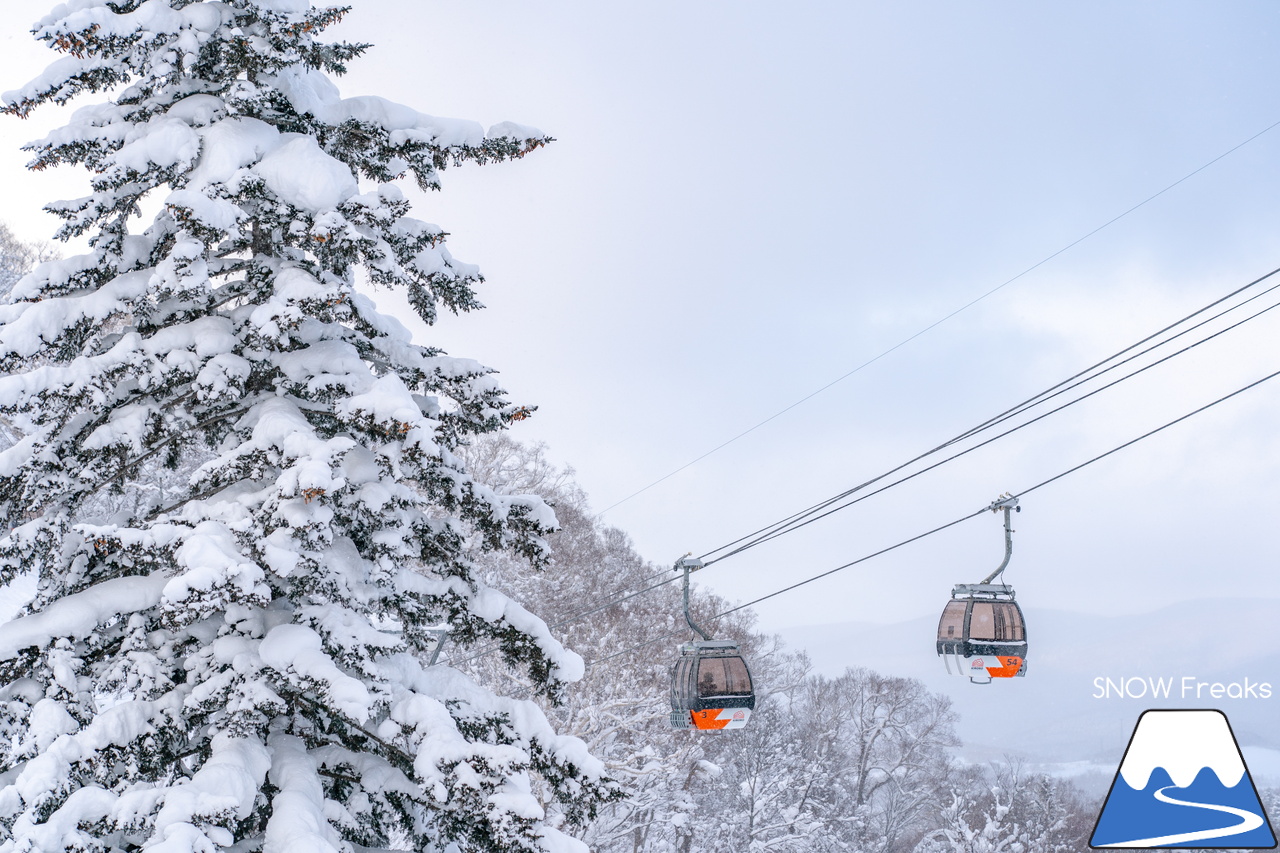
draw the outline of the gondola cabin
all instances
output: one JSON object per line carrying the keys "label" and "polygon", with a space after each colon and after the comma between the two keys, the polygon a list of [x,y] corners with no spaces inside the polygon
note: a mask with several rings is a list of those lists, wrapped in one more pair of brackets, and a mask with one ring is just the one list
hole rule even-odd
{"label": "gondola cabin", "polygon": [[967,676],[975,683],[988,683],[994,678],[1005,678],[1025,675],[1027,648],[1025,621],[1012,587],[1002,584],[959,584],[954,587],[951,601],[945,606],[938,628],[937,651],[950,674]]}
{"label": "gondola cabin", "polygon": [[724,730],[741,728],[745,726],[756,703],[750,673],[736,643],[725,640],[704,640],[685,643],[679,647],[679,656],[672,670],[671,703],[671,723],[674,728],[691,728],[701,730]]}

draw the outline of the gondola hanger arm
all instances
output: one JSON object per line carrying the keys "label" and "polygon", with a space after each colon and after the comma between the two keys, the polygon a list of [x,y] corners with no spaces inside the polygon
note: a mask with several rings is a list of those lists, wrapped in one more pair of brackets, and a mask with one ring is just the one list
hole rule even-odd
{"label": "gondola hanger arm", "polygon": [[1004,511],[1005,549],[1004,557],[999,567],[984,579],[981,584],[991,584],[1006,568],[1011,558],[1012,544],[1011,511],[1020,511],[1017,497],[1007,493],[994,500],[989,509],[993,512]]}
{"label": "gondola hanger arm", "polygon": [[689,626],[694,631],[705,641],[711,639],[709,633],[696,624],[692,619],[690,612],[690,596],[689,575],[694,571],[703,568],[704,564],[700,558],[692,557],[690,552],[675,562],[675,570],[683,573],[683,593],[684,615]]}

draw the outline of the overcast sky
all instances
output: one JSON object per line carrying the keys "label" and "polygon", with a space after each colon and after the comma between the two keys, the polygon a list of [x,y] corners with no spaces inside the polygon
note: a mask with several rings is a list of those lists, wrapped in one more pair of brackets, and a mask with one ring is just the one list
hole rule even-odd
{"label": "overcast sky", "polygon": [[[417,215],[448,230],[453,254],[484,269],[487,310],[421,330],[420,340],[497,367],[514,400],[540,407],[515,435],[547,444],[554,460],[573,466],[597,509],[604,509],[890,349],[1280,120],[1280,8],[1273,3],[757,2],[750,0],[616,4],[568,0],[357,0],[340,34],[376,44],[340,84],[345,94],[378,94],[438,115],[533,124],[559,141],[518,163],[447,171],[443,192],[418,199]],[[699,554],[883,472],[1280,264],[1279,127],[923,335],[607,514],[649,559],[668,565],[687,550]],[[1008,575],[1024,605],[1107,613],[1142,611],[1202,595],[1280,596],[1275,529],[1280,452],[1275,439],[1280,379],[1026,497]],[[746,601],[967,514],[1007,491],[1019,491],[1279,368],[1277,322],[1268,315],[1164,368],[796,534],[709,568],[699,579],[730,599]],[[762,626],[905,619],[940,610],[954,582],[979,580],[1001,559],[1000,519],[986,516],[761,605]],[[77,173],[26,174],[18,147],[57,119],[52,110],[25,121],[0,119],[1,217],[28,239],[47,239],[56,226],[40,205],[86,192]],[[0,35],[0,89],[17,88],[53,57],[28,38],[23,14]]]}

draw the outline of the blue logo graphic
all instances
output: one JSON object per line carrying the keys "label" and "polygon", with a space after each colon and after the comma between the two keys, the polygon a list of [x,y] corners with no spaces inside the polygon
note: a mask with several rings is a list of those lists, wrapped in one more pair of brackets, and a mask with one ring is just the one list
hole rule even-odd
{"label": "blue logo graphic", "polygon": [[1140,717],[1099,817],[1090,843],[1090,848],[1271,849],[1278,844],[1225,714],[1216,710],[1147,710]]}

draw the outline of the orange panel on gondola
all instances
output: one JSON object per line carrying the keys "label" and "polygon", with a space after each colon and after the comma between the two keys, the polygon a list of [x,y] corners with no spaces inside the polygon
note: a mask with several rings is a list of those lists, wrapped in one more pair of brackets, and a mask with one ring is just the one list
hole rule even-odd
{"label": "orange panel on gondola", "polygon": [[993,677],[1012,677],[1019,674],[1022,666],[1022,658],[1013,656],[998,656],[997,660],[1001,665],[997,667],[989,666],[986,667],[988,674]]}
{"label": "orange panel on gondola", "polygon": [[707,710],[691,712],[694,727],[701,730],[716,730],[723,729],[727,724],[729,720],[718,719],[722,709],[709,709]]}

